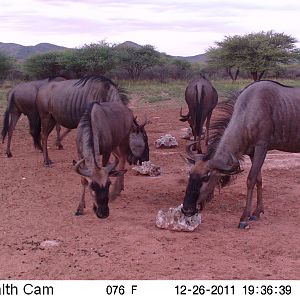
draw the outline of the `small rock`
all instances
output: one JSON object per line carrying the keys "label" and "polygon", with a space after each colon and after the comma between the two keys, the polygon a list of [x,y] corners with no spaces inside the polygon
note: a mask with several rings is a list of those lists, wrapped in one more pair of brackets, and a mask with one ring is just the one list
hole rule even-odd
{"label": "small rock", "polygon": [[138,172],[139,174],[146,175],[154,177],[154,176],[158,176],[161,174],[160,167],[155,165],[149,161],[145,161],[141,163],[143,164],[139,166],[134,166],[132,169]]}
{"label": "small rock", "polygon": [[178,146],[178,142],[176,141],[175,137],[174,137],[170,134],[165,134],[165,135],[160,137],[160,138],[155,141],[155,147],[158,148],[171,148],[176,147]]}
{"label": "small rock", "polygon": [[56,240],[46,240],[40,243],[41,248],[42,247],[55,247],[60,245],[60,242]]}
{"label": "small rock", "polygon": [[173,208],[171,208],[165,212],[161,210],[158,213],[156,219],[156,226],[160,228],[165,229],[177,231],[192,231],[196,229],[201,223],[201,217],[200,213],[196,213],[195,215],[188,217],[183,214],[181,210],[182,208],[182,204],[177,207]]}

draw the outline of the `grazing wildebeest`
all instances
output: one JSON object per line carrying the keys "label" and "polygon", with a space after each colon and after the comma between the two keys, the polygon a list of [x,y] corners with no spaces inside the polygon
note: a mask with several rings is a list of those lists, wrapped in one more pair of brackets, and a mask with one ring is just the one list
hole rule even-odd
{"label": "grazing wildebeest", "polygon": [[[76,172],[82,176],[83,191],[76,215],[82,215],[85,205],[85,190],[88,183],[95,196],[94,211],[99,218],[105,218],[109,216],[109,212],[108,201],[116,198],[124,188],[124,169],[126,160],[130,163],[149,161],[149,149],[147,136],[144,127],[146,122],[142,125],[138,125],[130,109],[126,106],[119,102],[105,102],[101,103],[95,102],[90,104],[80,120],[77,131],[77,145],[79,161],[75,165]],[[118,176],[113,186],[113,190],[109,192],[110,182],[109,176]],[[113,163],[109,163],[109,157],[112,152],[116,158]],[[102,167],[100,160],[100,154],[102,157]],[[117,165],[118,170],[114,170]]]}
{"label": "grazing wildebeest", "polygon": [[[198,164],[201,164],[200,161],[206,161],[211,159],[215,153],[217,147],[223,134],[229,123],[232,116],[234,105],[237,95],[232,94],[230,98],[227,100],[217,104],[212,114],[210,126],[210,134],[206,151],[204,154],[200,154],[196,151],[192,150],[193,146],[198,142],[195,141],[186,145],[186,152],[188,156],[183,158],[189,165],[193,166],[198,160]],[[215,176],[215,186],[222,187],[227,186],[231,181],[231,176],[223,174],[219,176]],[[214,190],[213,190],[209,196],[207,201],[212,199]]]}
{"label": "grazing wildebeest", "polygon": [[207,145],[209,138],[209,132],[210,120],[212,112],[218,101],[218,96],[217,92],[210,82],[205,77],[200,75],[189,83],[185,91],[185,100],[188,106],[189,111],[187,115],[182,115],[182,108],[180,111],[181,121],[188,121],[192,130],[195,142],[197,140],[199,141],[198,148],[199,153],[202,153],[200,142],[203,126],[206,119],[206,138],[205,140]]}
{"label": "grazing wildebeest", "polygon": [[[222,174],[232,175],[240,172],[240,165],[239,161],[244,154],[249,155],[251,160],[252,164],[247,180],[247,197],[246,206],[240,219],[239,228],[246,228],[248,225],[248,220],[257,220],[264,211],[262,193],[262,180],[261,169],[268,150],[278,150],[288,152],[300,152],[300,88],[285,86],[277,82],[264,80],[259,82],[252,83],[243,90],[236,101],[232,117],[218,145],[215,153],[212,158],[205,161],[197,161],[191,172],[183,203],[182,212],[187,215],[194,215],[197,211],[197,201],[202,209],[208,197],[211,193],[216,185],[216,178]],[[252,196],[255,183],[257,187],[257,205],[251,216]]]}
{"label": "grazing wildebeest", "polygon": [[93,101],[102,102],[122,102],[127,105],[128,99],[121,89],[120,89],[109,79],[103,76],[90,76],[80,79],[68,80],[61,82],[53,82],[39,89],[37,100],[37,105],[39,113],[41,119],[42,143],[44,159],[44,163],[47,167],[51,164],[51,160],[49,159],[47,147],[47,139],[55,124],[57,123],[69,129],[73,129],[77,127],[80,119],[84,112],[88,103]]}
{"label": "grazing wildebeest", "polygon": [[[8,93],[7,108],[4,115],[3,122],[2,139],[2,143],[4,143],[5,138],[8,133],[8,138],[6,152],[6,157],[13,157],[10,149],[11,145],[11,141],[14,129],[22,113],[27,116],[28,120],[29,120],[30,132],[33,138],[34,146],[38,149],[42,150],[40,139],[40,120],[37,109],[36,104],[36,99],[38,91],[40,87],[47,84],[52,81],[61,81],[66,79],[59,77],[52,78],[22,83],[17,85]],[[57,126],[57,140],[56,144],[58,148],[62,149],[61,141],[62,137],[59,133],[60,131],[60,126]]]}

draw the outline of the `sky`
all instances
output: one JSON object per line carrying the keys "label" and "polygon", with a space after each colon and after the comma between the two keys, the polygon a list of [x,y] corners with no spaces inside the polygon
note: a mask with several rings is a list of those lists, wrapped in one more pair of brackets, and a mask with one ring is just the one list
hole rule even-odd
{"label": "sky", "polygon": [[[272,0],[171,0],[135,0],[131,1],[105,0],[0,0],[0,42],[21,44],[27,46],[45,42],[67,47],[80,47],[87,44],[105,41],[111,44],[115,44],[132,41],[141,45],[151,44],[157,50],[171,55],[190,56],[203,53],[210,47],[215,46],[215,42],[223,40],[226,36],[241,35],[256,32],[272,30],[277,33],[285,33],[300,41],[300,0],[286,0],[282,1]],[[300,47],[298,41],[296,46]]]}

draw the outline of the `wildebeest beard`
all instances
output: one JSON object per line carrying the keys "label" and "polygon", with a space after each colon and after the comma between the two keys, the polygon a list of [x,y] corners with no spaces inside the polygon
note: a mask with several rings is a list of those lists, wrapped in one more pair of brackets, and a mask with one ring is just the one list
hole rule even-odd
{"label": "wildebeest beard", "polygon": [[101,186],[97,183],[93,181],[90,186],[90,187],[95,193],[95,198],[94,211],[98,218],[107,218],[109,215],[109,206],[108,208],[109,193],[110,181],[107,181],[106,185],[103,187],[99,187]]}
{"label": "wildebeest beard", "polygon": [[[135,165],[139,163],[140,164],[144,161],[149,161],[149,151],[148,138],[146,134],[147,133],[142,132],[141,131],[139,139],[142,136],[143,141],[144,145],[144,149],[142,153],[138,155],[134,154],[130,146],[135,147],[135,142],[129,143],[132,145],[129,145],[127,160],[130,165],[134,164]],[[135,152],[139,152],[139,149],[138,151],[134,151]]]}

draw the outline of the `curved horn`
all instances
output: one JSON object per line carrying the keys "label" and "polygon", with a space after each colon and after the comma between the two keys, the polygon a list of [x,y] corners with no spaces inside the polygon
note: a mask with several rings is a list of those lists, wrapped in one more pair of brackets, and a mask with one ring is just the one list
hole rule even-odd
{"label": "curved horn", "polygon": [[140,126],[142,129],[146,124],[150,123],[149,122],[147,118],[147,116],[145,113],[144,117],[144,121]]}
{"label": "curved horn", "polygon": [[187,121],[190,117],[190,115],[188,111],[187,115],[183,115],[182,112],[182,106],[180,109],[180,115],[181,119],[179,120],[183,121]]}
{"label": "curved horn", "polygon": [[146,115],[145,113],[144,117],[144,121],[140,126],[137,121],[137,116],[135,116],[133,121],[135,125],[142,128],[147,124],[150,122],[148,120]]}
{"label": "curved horn", "polygon": [[182,112],[182,106],[180,109],[180,117],[185,118],[189,117],[189,113],[188,111],[187,115],[183,115]]}
{"label": "curved horn", "polygon": [[196,153],[191,149],[193,145],[197,144],[198,142],[199,141],[195,141],[191,143],[186,146],[186,152],[187,154],[190,158],[191,159],[195,162],[201,160],[203,160],[205,157],[205,155],[201,153],[201,154]]}
{"label": "curved horn", "polygon": [[186,145],[186,152],[188,156],[194,160],[196,160],[195,154],[192,150],[192,148],[191,150],[192,146],[198,143],[198,141],[195,141],[191,143]]}
{"label": "curved horn", "polygon": [[119,157],[114,153],[113,154],[115,158],[115,161],[111,163],[109,163],[109,164],[105,166],[105,170],[106,170],[108,174],[118,165],[119,161]]}
{"label": "curved horn", "polygon": [[86,177],[91,177],[92,175],[92,171],[89,171],[91,170],[81,168],[80,166],[85,160],[84,158],[80,160],[75,164],[75,168],[74,166],[76,172],[80,175]]}

